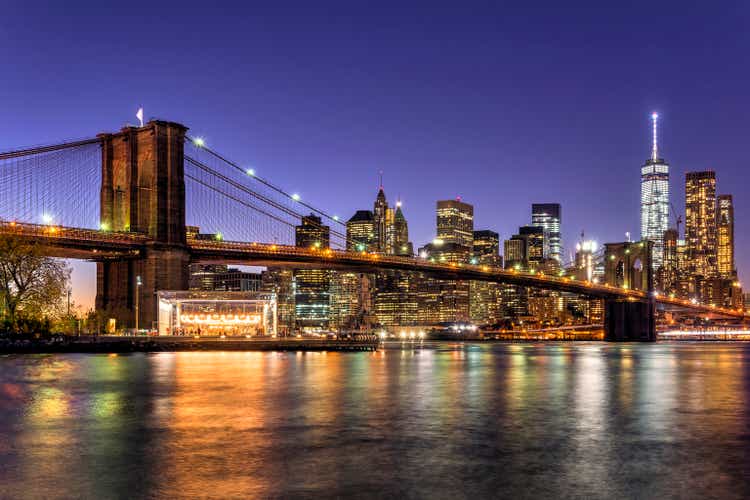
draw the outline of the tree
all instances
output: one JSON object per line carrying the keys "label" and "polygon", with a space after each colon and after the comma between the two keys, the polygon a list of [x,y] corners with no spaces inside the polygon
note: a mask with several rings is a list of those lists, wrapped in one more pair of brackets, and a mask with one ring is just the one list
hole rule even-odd
{"label": "tree", "polygon": [[38,319],[54,315],[62,310],[63,300],[66,296],[70,270],[63,261],[45,256],[40,245],[36,243],[30,243],[14,235],[1,235],[0,240],[0,305],[11,328],[16,331],[19,318]]}

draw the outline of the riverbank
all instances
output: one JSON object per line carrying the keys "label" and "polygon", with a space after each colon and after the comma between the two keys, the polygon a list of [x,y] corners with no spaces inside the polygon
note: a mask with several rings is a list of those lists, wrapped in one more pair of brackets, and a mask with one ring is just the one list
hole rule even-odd
{"label": "riverbank", "polygon": [[0,354],[93,353],[163,352],[178,351],[372,351],[377,349],[379,342],[377,338],[373,336],[352,340],[305,338],[269,338],[255,339],[233,338],[151,337],[129,337],[109,336],[83,337],[59,339],[0,339]]}

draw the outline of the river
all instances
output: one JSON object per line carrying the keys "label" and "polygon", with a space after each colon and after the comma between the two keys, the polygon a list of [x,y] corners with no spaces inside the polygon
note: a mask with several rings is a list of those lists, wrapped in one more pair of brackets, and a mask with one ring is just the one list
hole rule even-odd
{"label": "river", "polygon": [[282,498],[302,497],[469,498],[743,498],[750,493],[750,344],[725,342],[633,344],[581,343],[392,343],[377,352],[338,353],[192,352],[121,355],[33,355],[0,357],[0,495],[4,498]]}

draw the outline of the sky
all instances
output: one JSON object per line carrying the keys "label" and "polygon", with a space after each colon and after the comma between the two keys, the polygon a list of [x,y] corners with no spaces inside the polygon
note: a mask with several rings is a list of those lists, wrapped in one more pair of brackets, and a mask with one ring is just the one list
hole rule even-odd
{"label": "sky", "polygon": [[[331,213],[348,214],[371,207],[378,188],[378,172],[383,169],[385,191],[392,204],[400,196],[416,248],[435,236],[435,200],[459,197],[475,206],[475,228],[496,230],[504,240],[530,221],[531,203],[561,203],[563,240],[567,256],[582,232],[599,242],[624,241],[626,231],[639,236],[639,169],[650,153],[650,113],[660,113],[660,153],[671,165],[671,198],[678,213],[684,213],[684,176],[687,171],[715,169],[719,193],[734,194],[739,278],[750,272],[748,224],[750,213],[746,147],[750,120],[749,3],[745,2],[461,2],[152,2],[20,2],[4,1],[0,21],[0,151],[120,130],[142,104],[146,116],[182,122],[214,148]],[[90,305],[94,292],[93,265],[75,265],[74,299]]]}

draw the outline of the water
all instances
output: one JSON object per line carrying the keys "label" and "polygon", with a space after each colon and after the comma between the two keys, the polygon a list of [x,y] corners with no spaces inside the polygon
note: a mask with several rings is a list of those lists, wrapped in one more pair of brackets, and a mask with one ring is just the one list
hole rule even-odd
{"label": "water", "polygon": [[647,345],[588,343],[530,344],[444,344],[417,350],[394,345],[375,353],[164,353],[121,356],[89,355],[8,356],[0,358],[0,496],[11,498],[266,497],[551,498],[741,498],[750,495],[750,345],[726,343],[662,343]]}

